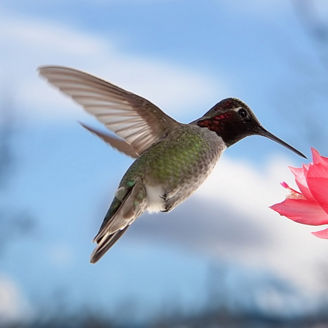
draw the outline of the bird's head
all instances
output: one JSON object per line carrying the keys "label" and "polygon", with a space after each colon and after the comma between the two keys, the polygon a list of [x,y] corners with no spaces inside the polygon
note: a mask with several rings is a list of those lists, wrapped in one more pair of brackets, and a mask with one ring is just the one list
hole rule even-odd
{"label": "bird's head", "polygon": [[228,98],[219,102],[213,107],[202,117],[195,122],[199,127],[208,129],[215,132],[222,138],[226,145],[228,147],[246,137],[252,135],[261,135],[281,144],[301,156],[306,158],[303,154],[262,127],[262,126],[252,111],[245,103],[238,99],[234,98]]}

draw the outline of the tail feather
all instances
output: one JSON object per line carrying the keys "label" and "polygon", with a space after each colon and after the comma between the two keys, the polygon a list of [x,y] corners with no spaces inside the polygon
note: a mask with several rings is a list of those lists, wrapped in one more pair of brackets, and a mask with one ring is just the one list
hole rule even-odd
{"label": "tail feather", "polygon": [[136,181],[133,186],[127,188],[121,186],[118,190],[98,233],[94,239],[97,245],[91,256],[91,263],[97,262],[124,233],[127,229],[146,208],[146,192],[144,186],[140,181]]}
{"label": "tail feather", "polygon": [[114,232],[116,233],[106,235],[103,237],[91,255],[90,261],[91,263],[95,263],[111,248],[114,244],[125,232],[129,226],[128,224],[124,229]]}
{"label": "tail feather", "polygon": [[139,155],[132,146],[122,139],[117,138],[112,136],[111,135],[92,128],[85,124],[80,122],[81,126],[88,130],[90,132],[101,138],[104,141],[114,148],[121,152],[125,153],[125,154],[134,158],[137,158]]}

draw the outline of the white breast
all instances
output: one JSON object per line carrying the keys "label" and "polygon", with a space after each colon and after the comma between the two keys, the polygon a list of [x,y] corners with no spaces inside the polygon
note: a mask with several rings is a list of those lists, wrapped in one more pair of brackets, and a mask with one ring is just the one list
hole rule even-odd
{"label": "white breast", "polygon": [[152,186],[146,185],[147,199],[148,204],[147,208],[148,212],[152,213],[153,212],[158,212],[164,210],[165,210],[164,201],[162,197],[164,193],[162,186]]}

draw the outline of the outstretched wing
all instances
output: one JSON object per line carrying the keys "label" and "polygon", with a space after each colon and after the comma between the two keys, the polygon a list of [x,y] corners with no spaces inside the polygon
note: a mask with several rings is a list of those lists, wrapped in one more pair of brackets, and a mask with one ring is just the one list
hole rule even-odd
{"label": "outstretched wing", "polygon": [[53,85],[72,98],[78,103],[88,112],[93,115],[110,130],[114,132],[132,146],[138,156],[153,144],[157,142],[167,134],[178,123],[159,109],[159,108],[147,100],[101,79],[80,71],[66,67],[56,66],[39,67],[40,74],[48,80]]}

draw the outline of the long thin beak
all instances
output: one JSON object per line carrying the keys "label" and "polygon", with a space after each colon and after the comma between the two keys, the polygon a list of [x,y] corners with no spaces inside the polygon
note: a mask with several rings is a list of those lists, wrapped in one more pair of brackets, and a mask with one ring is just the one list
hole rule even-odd
{"label": "long thin beak", "polygon": [[266,137],[282,145],[291,150],[300,156],[307,158],[306,156],[296,149],[285,142],[268,131],[266,130],[261,126],[258,129],[257,133],[262,136]]}

